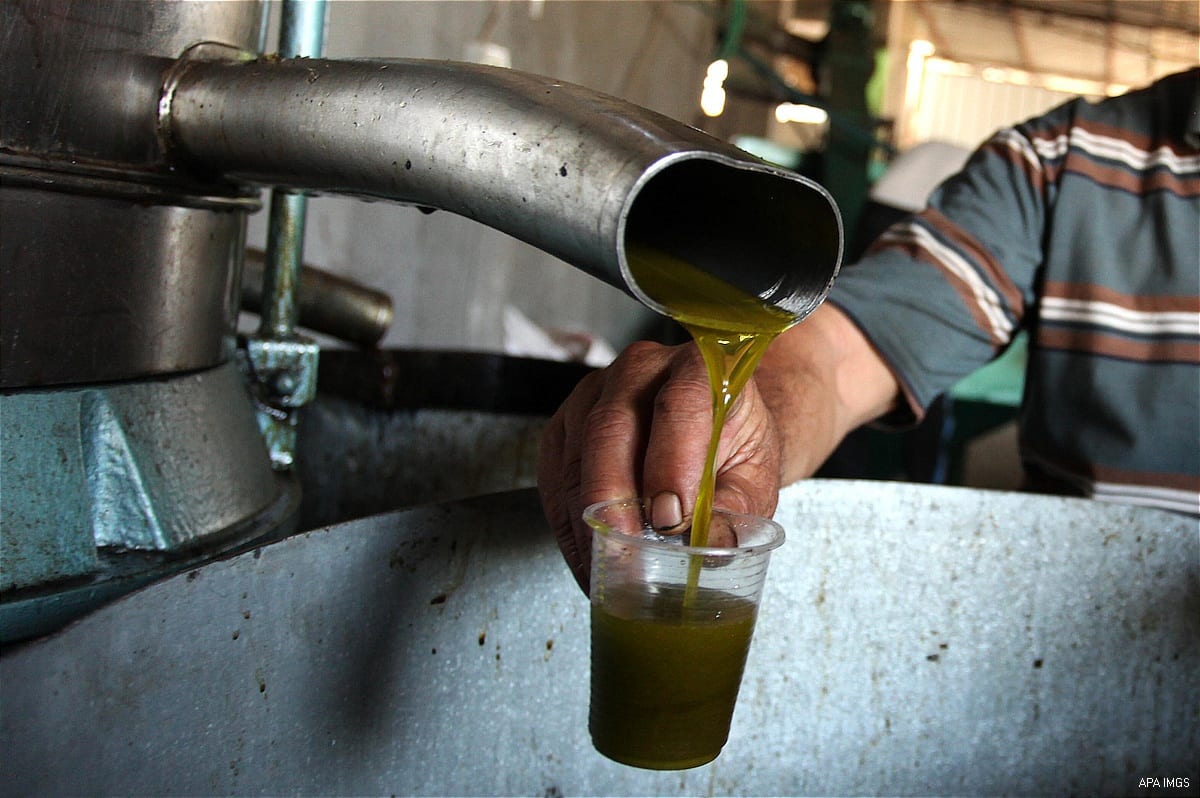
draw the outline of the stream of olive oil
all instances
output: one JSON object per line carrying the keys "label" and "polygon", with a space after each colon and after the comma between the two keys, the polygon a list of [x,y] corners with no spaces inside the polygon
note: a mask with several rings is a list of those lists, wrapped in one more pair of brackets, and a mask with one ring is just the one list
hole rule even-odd
{"label": "stream of olive oil", "polygon": [[[688,330],[698,346],[705,362],[712,394],[713,424],[705,465],[693,515],[691,546],[703,546],[707,543],[717,471],[717,455],[721,434],[728,411],[752,374],[770,342],[778,335],[796,323],[793,316],[685,262],[653,249],[631,245],[627,252],[631,274],[646,294],[664,306],[672,317]],[[689,579],[689,586],[694,588],[694,579]]]}

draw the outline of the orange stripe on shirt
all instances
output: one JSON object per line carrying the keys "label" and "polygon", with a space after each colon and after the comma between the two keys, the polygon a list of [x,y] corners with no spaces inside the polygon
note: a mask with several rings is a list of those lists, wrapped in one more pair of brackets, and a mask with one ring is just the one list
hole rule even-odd
{"label": "orange stripe on shirt", "polygon": [[1037,331],[1036,344],[1039,348],[1066,351],[1083,352],[1141,362],[1165,362],[1189,364],[1200,364],[1200,342],[1155,339],[1141,340],[1095,332],[1091,329],[1053,326],[1042,326]]}

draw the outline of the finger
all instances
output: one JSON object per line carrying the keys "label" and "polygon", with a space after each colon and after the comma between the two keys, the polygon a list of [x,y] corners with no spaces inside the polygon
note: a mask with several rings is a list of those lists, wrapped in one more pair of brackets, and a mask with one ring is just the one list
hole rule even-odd
{"label": "finger", "polygon": [[579,384],[548,424],[540,447],[538,481],[544,507],[562,551],[578,583],[587,592],[590,566],[591,532],[582,519],[583,509],[594,502],[640,495],[640,456],[646,423],[643,417],[651,411],[653,388],[668,359],[668,348],[646,343],[632,345],[607,368],[589,375]]}
{"label": "finger", "polygon": [[778,476],[775,468],[758,462],[747,462],[729,468],[718,474],[716,488],[714,492],[714,505],[738,513],[762,517],[771,517],[775,510],[778,497]]}
{"label": "finger", "polygon": [[630,346],[608,369],[603,389],[586,418],[581,446],[580,501],[584,507],[595,502],[619,498],[630,498],[642,495],[644,453],[656,394],[669,366],[672,349],[644,342]]}
{"label": "finger", "polygon": [[754,383],[750,381],[731,409],[719,450],[719,462],[714,499],[714,505],[740,513],[766,517],[773,515],[777,503],[780,480],[781,443],[774,419],[763,402]]}
{"label": "finger", "polygon": [[603,375],[596,371],[582,380],[544,428],[539,448],[537,481],[543,508],[565,560],[580,587],[587,593],[590,562],[590,532],[581,520],[582,507],[579,500],[580,458],[583,421],[601,390]]}
{"label": "finger", "polygon": [[712,393],[703,362],[694,347],[690,346],[676,354],[667,379],[663,381],[655,395],[653,405],[653,420],[649,430],[642,470],[644,493],[652,498],[652,522],[662,532],[681,531],[690,521],[705,464],[706,453],[712,428]]}
{"label": "finger", "polygon": [[711,518],[706,545],[715,548],[735,548],[739,545],[736,529],[729,517],[722,513],[716,511]]}

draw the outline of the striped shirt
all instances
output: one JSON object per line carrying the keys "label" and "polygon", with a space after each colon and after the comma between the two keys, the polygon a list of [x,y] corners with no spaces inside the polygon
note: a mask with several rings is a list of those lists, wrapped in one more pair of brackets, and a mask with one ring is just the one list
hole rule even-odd
{"label": "striped shirt", "polygon": [[1030,349],[1020,421],[1020,452],[1031,488],[1200,514],[1200,67],[1163,79],[1147,88],[1094,104],[1079,98],[1029,121],[997,133],[974,154],[963,171],[938,187],[925,211],[888,229],[859,263],[844,269],[829,298],[851,317],[894,370],[908,403],[901,416],[917,419],[939,394],[1004,350],[1019,330],[1028,330]]}

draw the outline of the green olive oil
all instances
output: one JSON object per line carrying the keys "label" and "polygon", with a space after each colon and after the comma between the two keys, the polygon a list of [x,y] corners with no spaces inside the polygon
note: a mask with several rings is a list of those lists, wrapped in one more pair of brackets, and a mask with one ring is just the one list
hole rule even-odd
{"label": "green olive oil", "polygon": [[621,600],[620,596],[607,596],[605,605],[592,605],[590,732],[595,748],[615,761],[652,770],[694,768],[715,759],[726,742],[755,621],[756,607],[752,602],[702,588],[691,600],[695,610],[679,614],[680,595],[658,597],[658,601]]}

